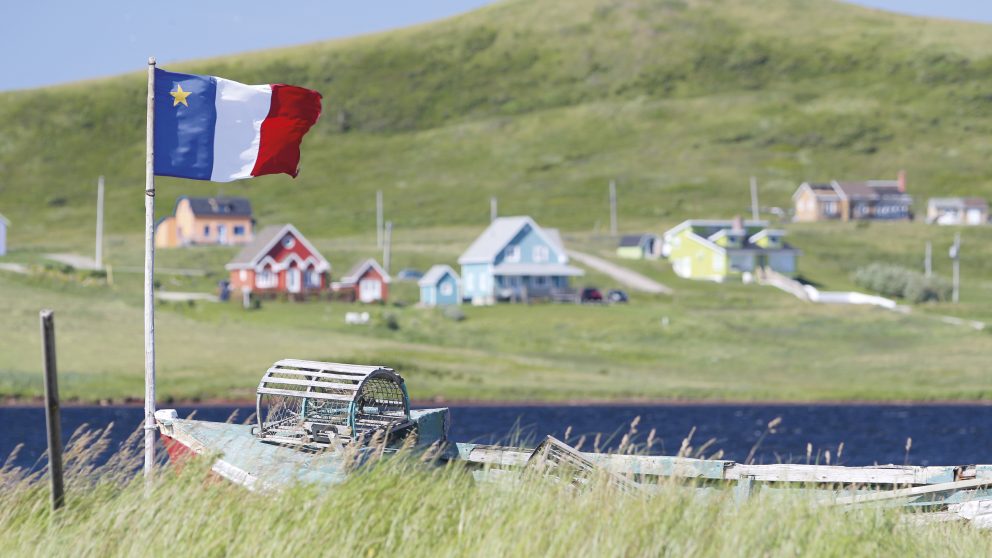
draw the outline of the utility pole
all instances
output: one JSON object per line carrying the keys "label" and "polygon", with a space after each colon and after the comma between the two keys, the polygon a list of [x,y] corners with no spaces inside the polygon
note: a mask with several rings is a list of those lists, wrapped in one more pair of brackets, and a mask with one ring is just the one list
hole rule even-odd
{"label": "utility pole", "polygon": [[752,220],[756,221],[759,220],[759,207],[757,183],[756,177],[752,176],[750,178],[751,208],[752,208]]}
{"label": "utility pole", "polygon": [[956,233],[954,243],[951,248],[949,254],[953,262],[953,280],[952,303],[958,303],[959,301],[960,265],[960,233]]}
{"label": "utility pole", "polygon": [[925,259],[924,263],[925,271],[925,277],[932,277],[932,242],[927,240],[925,250]]}
{"label": "utility pole", "polygon": [[610,230],[611,236],[617,236],[617,198],[615,181],[611,180],[609,186],[610,212]]}
{"label": "utility pole", "polygon": [[491,222],[495,221],[498,215],[498,203],[497,199],[494,195],[490,200],[490,218]]}
{"label": "utility pole", "polygon": [[383,195],[381,190],[377,190],[376,195],[376,217],[377,239],[377,248],[383,248],[384,239],[383,236]]}
{"label": "utility pole", "polygon": [[391,242],[392,222],[385,222],[384,241],[383,264],[386,275],[390,274],[391,252]]}
{"label": "utility pole", "polygon": [[104,176],[100,175],[98,179],[97,206],[97,211],[95,257],[95,265],[97,270],[103,269],[103,229],[104,207]]}

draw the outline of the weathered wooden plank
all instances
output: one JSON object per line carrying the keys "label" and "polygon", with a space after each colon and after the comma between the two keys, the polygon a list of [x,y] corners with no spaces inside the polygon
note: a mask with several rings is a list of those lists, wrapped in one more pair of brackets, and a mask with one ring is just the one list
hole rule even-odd
{"label": "weathered wooden plank", "polygon": [[873,493],[840,497],[823,502],[828,505],[845,505],[862,504],[902,498],[907,498],[934,493],[964,490],[988,486],[992,486],[992,479],[972,479],[967,480],[936,484],[884,491],[880,491]]}
{"label": "weathered wooden plank", "polygon": [[[263,380],[262,384],[274,384],[297,385],[311,387],[316,387],[328,389],[334,389],[352,391],[357,391],[359,384],[342,384],[312,380],[306,380],[287,378],[272,377],[267,375]],[[299,395],[304,396],[307,392],[301,390]]]}
{"label": "weathered wooden plank", "polygon": [[961,468],[951,466],[939,467],[886,466],[866,467],[854,467],[819,465],[787,464],[752,465],[734,464],[727,469],[725,479],[736,480],[744,476],[750,476],[759,481],[810,483],[913,485],[952,482],[955,478],[955,472]]}
{"label": "weathered wooden plank", "polygon": [[352,396],[327,393],[311,392],[302,392],[298,390],[287,390],[265,387],[259,387],[256,393],[263,394],[280,395],[298,397],[304,397],[310,399],[324,399],[351,402],[353,400]]}
{"label": "weathered wooden plank", "polygon": [[734,463],[729,461],[715,460],[705,460],[666,456],[652,456],[608,454],[585,452],[582,454],[589,460],[608,468],[612,471],[621,473],[652,476],[715,479],[725,479],[725,469]]}
{"label": "weathered wooden plank", "polygon": [[336,372],[355,374],[368,375],[377,370],[386,369],[381,366],[357,365],[353,364],[337,363],[291,359],[284,359],[275,363],[272,367],[289,367],[302,368],[319,371]]}
{"label": "weathered wooden plank", "polygon": [[308,371],[276,368],[274,367],[267,370],[266,377],[272,377],[273,374],[280,374],[331,379],[347,380],[352,381],[359,382],[367,376],[361,375],[353,375],[313,371]]}

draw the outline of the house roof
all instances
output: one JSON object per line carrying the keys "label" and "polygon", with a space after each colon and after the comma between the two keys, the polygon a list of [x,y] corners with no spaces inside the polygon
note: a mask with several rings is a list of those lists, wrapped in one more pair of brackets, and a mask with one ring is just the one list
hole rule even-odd
{"label": "house roof", "polygon": [[556,229],[543,229],[539,226],[529,216],[516,216],[512,217],[500,217],[492,221],[489,226],[469,247],[458,259],[459,264],[476,263],[491,263],[506,246],[526,225],[530,225],[547,243],[557,249],[561,258],[568,258],[565,253],[560,235]]}
{"label": "house roof", "polygon": [[806,189],[810,190],[818,199],[825,200],[837,200],[841,197],[834,187],[832,183],[817,183],[803,182],[793,195],[793,200],[797,199],[801,192]]}
{"label": "house roof", "polygon": [[[711,236],[721,229],[731,229],[734,225],[733,219],[720,220],[698,219],[691,219],[682,222],[664,233],[664,237],[669,237],[680,232],[686,228],[691,228],[694,230],[698,228],[705,229],[700,235],[706,237]],[[754,227],[764,228],[768,226],[768,222],[763,220],[744,220],[743,224],[745,228]]]}
{"label": "house roof", "polygon": [[331,269],[330,264],[292,224],[266,226],[262,231],[256,232],[252,241],[245,245],[225,267],[227,269],[237,269],[252,268],[257,266],[259,262],[287,232],[292,233],[321,263],[321,267],[325,270]]}
{"label": "house roof", "polygon": [[418,286],[435,286],[445,275],[449,274],[453,276],[456,281],[460,280],[458,274],[448,265],[439,264],[431,267],[418,282]]}
{"label": "house roof", "polygon": [[4,225],[9,226],[10,226],[10,221],[1,214],[0,215],[0,222],[4,223]]}
{"label": "house roof", "polygon": [[640,233],[642,234],[630,235],[626,235],[622,237],[619,243],[619,247],[637,247],[641,245],[647,237],[656,237],[656,235],[649,233]]}
{"label": "house roof", "polygon": [[502,263],[492,268],[492,273],[495,277],[497,275],[510,276],[579,276],[584,275],[584,271],[578,268],[564,264],[556,263],[533,264],[523,263]]}
{"label": "house roof", "polygon": [[370,258],[356,264],[342,277],[340,282],[346,284],[353,284],[358,282],[362,275],[364,275],[369,268],[374,268],[382,277],[385,283],[391,283],[391,278],[374,258]]}
{"label": "house roof", "polygon": [[928,202],[928,206],[935,207],[941,206],[943,207],[966,208],[976,208],[987,209],[988,205],[987,201],[983,198],[973,197],[951,197],[947,198],[930,198]]}
{"label": "house roof", "polygon": [[194,215],[201,216],[235,216],[252,217],[252,211],[250,202],[247,198],[237,197],[196,197],[182,196],[176,200],[176,207],[184,199],[188,201]]}

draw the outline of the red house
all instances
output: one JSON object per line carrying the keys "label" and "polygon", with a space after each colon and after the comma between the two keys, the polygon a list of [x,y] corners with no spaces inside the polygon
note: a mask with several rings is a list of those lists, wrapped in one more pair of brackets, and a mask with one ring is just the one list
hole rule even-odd
{"label": "red house", "polygon": [[330,264],[305,238],[292,224],[267,227],[256,234],[252,242],[246,245],[225,267],[230,273],[230,287],[235,292],[247,291],[262,295],[267,294],[286,293],[291,296],[303,298],[307,295],[318,294],[327,290],[330,284]]}
{"label": "red house", "polygon": [[388,300],[388,288],[391,278],[374,259],[368,259],[356,265],[342,278],[340,283],[335,284],[335,288],[340,292],[353,291],[355,300],[366,303]]}

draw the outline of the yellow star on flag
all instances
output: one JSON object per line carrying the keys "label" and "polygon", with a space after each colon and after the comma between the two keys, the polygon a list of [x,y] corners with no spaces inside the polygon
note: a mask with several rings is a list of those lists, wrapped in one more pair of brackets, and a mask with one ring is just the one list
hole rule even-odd
{"label": "yellow star on flag", "polygon": [[187,107],[189,107],[187,100],[187,97],[192,93],[187,91],[183,91],[181,84],[177,84],[177,90],[169,93],[174,99],[174,107],[181,103],[182,104]]}

